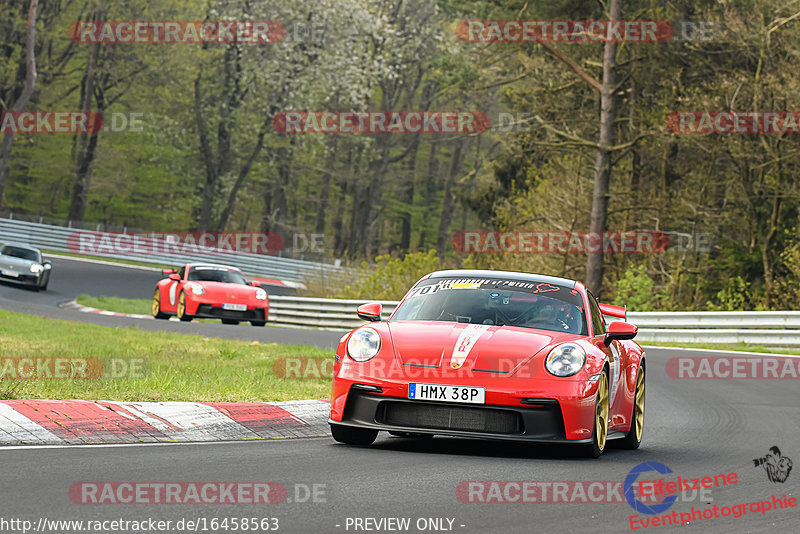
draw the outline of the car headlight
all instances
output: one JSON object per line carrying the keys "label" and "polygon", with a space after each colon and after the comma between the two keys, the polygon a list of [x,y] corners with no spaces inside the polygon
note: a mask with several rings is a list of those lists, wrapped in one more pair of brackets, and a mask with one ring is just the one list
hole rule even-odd
{"label": "car headlight", "polygon": [[552,349],[547,357],[545,366],[548,371],[555,376],[564,377],[571,376],[577,373],[583,368],[586,358],[585,352],[579,345],[571,343],[564,343]]}
{"label": "car headlight", "polygon": [[379,351],[381,343],[380,335],[374,330],[369,328],[361,328],[352,334],[347,344],[347,353],[354,361],[364,362],[374,357]]}
{"label": "car headlight", "polygon": [[204,290],[203,286],[199,284],[190,284],[190,288],[193,294],[196,295],[203,295],[205,291]]}
{"label": "car headlight", "polygon": [[261,300],[263,300],[262,301],[267,299],[267,293],[264,289],[258,288],[256,291],[255,295],[256,299]]}
{"label": "car headlight", "polygon": [[30,265],[30,271],[33,273],[38,273],[42,271],[43,270],[43,266],[42,265],[37,263],[34,263]]}

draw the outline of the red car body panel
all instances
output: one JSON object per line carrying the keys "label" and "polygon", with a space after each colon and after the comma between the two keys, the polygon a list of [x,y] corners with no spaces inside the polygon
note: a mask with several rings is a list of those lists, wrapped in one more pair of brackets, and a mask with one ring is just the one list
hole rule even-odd
{"label": "red car body panel", "polygon": [[[485,387],[485,404],[462,406],[509,407],[519,409],[537,405],[536,398],[556,406],[564,423],[558,438],[539,439],[535,436],[484,435],[480,437],[499,439],[587,443],[592,439],[598,381],[589,378],[599,376],[605,366],[609,371],[609,435],[627,432],[631,427],[637,374],[645,353],[636,342],[615,340],[606,347],[603,335],[594,335],[587,292],[582,283],[574,282],[574,290],[580,294],[586,313],[588,336],[513,326],[481,326],[465,323],[438,321],[399,321],[391,319],[361,326],[375,330],[381,336],[381,346],[376,356],[365,362],[357,362],[347,355],[347,342],[357,329],[342,337],[337,347],[331,398],[330,422],[386,430],[419,432],[419,429],[395,427],[361,419],[349,421],[353,408],[347,404],[354,391],[360,397],[368,395],[373,402],[397,400],[407,402],[410,383]],[[570,377],[553,376],[545,367],[546,356],[556,346],[565,342],[577,343],[586,353],[586,362],[582,370]],[[480,335],[459,369],[450,368],[449,361],[460,335],[470,326],[479,328]],[[447,431],[424,429],[430,433],[450,435],[475,435],[474,432]],[[360,391],[364,385],[380,387],[381,391]],[[483,270],[481,275],[463,274],[459,276],[487,276]]]}

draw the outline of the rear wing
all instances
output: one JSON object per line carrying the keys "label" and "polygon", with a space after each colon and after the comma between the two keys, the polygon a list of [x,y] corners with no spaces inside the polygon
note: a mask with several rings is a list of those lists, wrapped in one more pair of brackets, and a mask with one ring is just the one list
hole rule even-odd
{"label": "rear wing", "polygon": [[626,306],[620,306],[609,304],[599,303],[599,307],[603,315],[622,319],[623,321],[627,321],[627,313]]}

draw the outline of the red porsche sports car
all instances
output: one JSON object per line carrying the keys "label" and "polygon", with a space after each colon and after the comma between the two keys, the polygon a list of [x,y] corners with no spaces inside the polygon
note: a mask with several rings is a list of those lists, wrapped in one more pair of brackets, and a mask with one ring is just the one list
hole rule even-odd
{"label": "red porsche sports car", "polygon": [[269,303],[267,292],[261,288],[258,281],[248,281],[240,270],[229,266],[210,264],[186,264],[178,270],[166,269],[161,272],[169,277],[159,281],[155,287],[152,308],[153,316],[158,319],[166,319],[175,314],[182,321],[190,321],[194,318],[206,318],[221,319],[223,324],[237,324],[241,321],[248,321],[254,326],[264,326],[267,320]]}
{"label": "red porsche sports car", "polygon": [[562,278],[513,272],[460,270],[429,273],[411,288],[388,320],[382,320],[380,303],[360,305],[356,313],[370,323],[347,333],[340,341],[336,351],[329,423],[335,440],[347,444],[370,445],[381,431],[413,437],[440,435],[580,445],[587,456],[598,457],[609,440],[617,440],[623,448],[638,449],[642,436],[645,400],[645,352],[633,339],[638,327],[623,321],[605,322],[604,314],[625,319],[625,307],[600,304],[582,283]]}

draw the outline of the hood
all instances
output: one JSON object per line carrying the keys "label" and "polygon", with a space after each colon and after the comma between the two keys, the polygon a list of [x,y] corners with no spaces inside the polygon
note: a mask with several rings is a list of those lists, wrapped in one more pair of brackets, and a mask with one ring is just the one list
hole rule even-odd
{"label": "hood", "polygon": [[400,364],[410,366],[437,367],[443,370],[488,371],[510,373],[549,345],[575,339],[580,336],[563,333],[518,327],[495,326],[449,322],[389,321],[387,325],[393,342],[395,357]]}
{"label": "hood", "polygon": [[10,269],[22,271],[23,270],[28,272],[31,265],[38,262],[21,258],[3,255],[0,255],[0,269]]}
{"label": "hood", "polygon": [[254,298],[257,288],[250,286],[241,284],[205,281],[203,282],[188,282],[188,284],[196,283],[201,285],[205,290],[204,298],[229,302],[230,299],[245,301]]}

